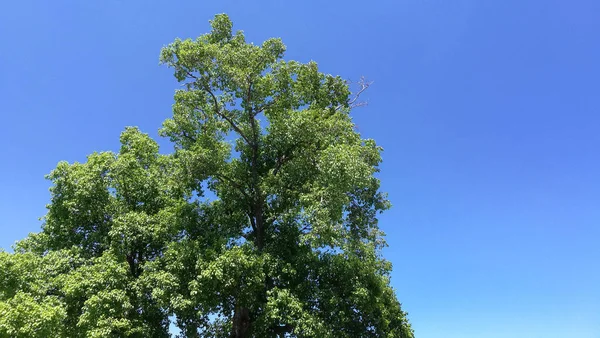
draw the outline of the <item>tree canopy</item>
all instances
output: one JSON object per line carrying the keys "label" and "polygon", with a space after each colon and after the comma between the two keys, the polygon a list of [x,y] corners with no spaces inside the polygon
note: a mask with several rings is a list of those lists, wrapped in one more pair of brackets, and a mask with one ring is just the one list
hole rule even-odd
{"label": "tree canopy", "polygon": [[390,206],[376,176],[382,150],[373,140],[361,138],[350,117],[353,103],[348,83],[340,77],[320,73],[317,64],[283,60],[285,47],[280,39],[270,39],[259,45],[246,42],[242,31],[233,32],[230,19],[222,13],[211,20],[212,31],[196,39],[176,40],[161,50],[160,61],[174,70],[175,78],[185,86],[175,92],[172,117],[165,121],[160,133],[171,140],[175,150],[168,154],[159,153],[158,143],[132,126],[122,132],[120,151],[89,154],[85,163],[60,163],[47,177],[52,182],[51,198],[41,231],[15,244],[15,253],[0,252],[0,337],[169,337],[171,320],[185,337],[413,337],[413,332],[390,284],[391,264],[382,257],[381,250],[386,244],[377,224],[377,215]]}

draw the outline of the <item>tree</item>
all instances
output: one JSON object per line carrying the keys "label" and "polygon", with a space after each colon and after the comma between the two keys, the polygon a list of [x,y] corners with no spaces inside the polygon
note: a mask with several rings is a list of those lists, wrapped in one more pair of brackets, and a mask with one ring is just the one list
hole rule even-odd
{"label": "tree", "polygon": [[247,43],[241,31],[233,33],[231,20],[224,13],[211,20],[212,31],[194,40],[176,40],[161,51],[161,62],[174,69],[176,79],[184,84],[184,89],[176,91],[172,118],[165,121],[160,133],[174,142],[174,153],[160,155],[157,143],[134,127],[122,132],[120,153],[103,152],[90,155],[85,163],[62,163],[50,174],[52,199],[41,231],[18,243],[14,254],[0,253],[0,269],[8,272],[0,276],[0,337],[169,337],[169,318],[174,318],[184,337],[413,337],[412,330],[389,282],[390,264],[380,256],[385,243],[376,215],[390,206],[375,174],[381,159],[381,150],[372,139],[364,139],[356,132],[349,114],[354,103],[346,80],[319,72],[316,62],[283,61],[285,47],[279,39],[269,39],[259,46]]}

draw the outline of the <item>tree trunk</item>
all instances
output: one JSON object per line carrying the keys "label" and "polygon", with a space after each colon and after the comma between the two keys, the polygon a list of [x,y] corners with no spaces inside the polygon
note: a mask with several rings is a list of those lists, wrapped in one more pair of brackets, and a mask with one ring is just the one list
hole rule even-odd
{"label": "tree trunk", "polygon": [[249,337],[250,319],[249,310],[244,307],[236,307],[233,319],[232,328],[231,335],[230,333],[230,338],[244,338]]}

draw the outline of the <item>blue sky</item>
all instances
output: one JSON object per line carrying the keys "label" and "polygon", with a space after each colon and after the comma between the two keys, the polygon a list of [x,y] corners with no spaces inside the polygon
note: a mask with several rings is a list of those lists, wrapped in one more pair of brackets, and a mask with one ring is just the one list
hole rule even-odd
{"label": "blue sky", "polygon": [[82,161],[91,151],[118,150],[118,136],[125,126],[134,124],[155,137],[162,121],[169,116],[173,91],[178,87],[169,69],[158,66],[158,50],[176,37],[195,37],[209,30],[208,21],[215,13],[226,12],[251,41],[260,42],[271,36],[281,37],[288,47],[287,59],[316,60],[323,71],[356,80],[363,75],[376,82],[365,95],[370,105],[353,113],[360,132],[385,147],[381,178],[395,207],[380,218],[390,246],[384,253],[394,264],[393,283],[419,338],[532,338],[600,338],[600,124],[600,2],[591,0],[555,1],[486,0],[266,1],[46,1],[14,0],[0,4],[0,109],[2,125],[0,135],[0,246],[5,248],[39,227],[49,196],[45,175],[61,160]]}

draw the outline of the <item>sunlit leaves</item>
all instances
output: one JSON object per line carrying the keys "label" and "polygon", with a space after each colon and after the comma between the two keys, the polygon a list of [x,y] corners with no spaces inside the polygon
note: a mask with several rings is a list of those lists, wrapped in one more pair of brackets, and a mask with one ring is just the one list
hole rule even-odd
{"label": "sunlit leaves", "polygon": [[31,294],[19,291],[12,297],[5,301],[0,301],[0,337],[23,338],[36,338],[55,337],[59,336],[63,333],[62,324],[67,315],[62,303],[56,296],[42,297],[37,297]]}

